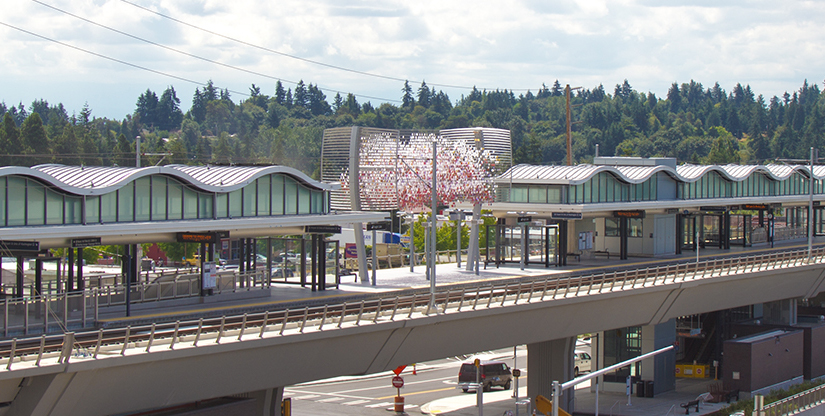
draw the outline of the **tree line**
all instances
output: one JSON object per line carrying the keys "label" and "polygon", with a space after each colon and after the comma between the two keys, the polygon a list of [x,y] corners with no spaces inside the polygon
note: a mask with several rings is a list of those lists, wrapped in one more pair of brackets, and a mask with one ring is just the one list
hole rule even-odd
{"label": "tree line", "polygon": [[[319,86],[301,81],[292,89],[276,83],[270,96],[252,83],[247,98],[235,102],[228,91],[209,83],[195,90],[190,110],[183,112],[176,90],[171,86],[159,94],[148,89],[137,98],[134,112],[119,120],[94,117],[88,105],[70,116],[62,104],[51,105],[44,99],[35,100],[30,106],[0,104],[0,147],[0,164],[29,166],[45,163],[134,166],[135,137],[141,137],[144,166],[157,163],[202,164],[278,164],[294,167],[318,178],[323,129],[355,125],[384,128],[430,130],[471,127],[493,127],[511,130],[515,163],[564,164],[566,159],[566,102],[563,86],[558,82],[519,94],[506,90],[483,91],[475,88],[455,101],[423,82],[414,90],[407,81],[400,90],[400,104],[361,102],[352,94],[337,94],[329,101]],[[810,147],[822,148],[825,143],[825,101],[818,86],[804,81],[800,89],[767,99],[747,85],[736,84],[729,93],[717,83],[708,88],[695,81],[671,85],[665,98],[634,90],[626,79],[610,93],[603,85],[574,91],[573,159],[579,163],[591,162],[597,143],[603,156],[676,157],[680,163],[763,163],[782,158],[807,159]]]}

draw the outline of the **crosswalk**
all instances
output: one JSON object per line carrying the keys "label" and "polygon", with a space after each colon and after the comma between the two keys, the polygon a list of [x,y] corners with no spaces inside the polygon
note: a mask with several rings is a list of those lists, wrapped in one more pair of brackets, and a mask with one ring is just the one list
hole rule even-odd
{"label": "crosswalk", "polygon": [[[334,403],[347,406],[362,406],[368,408],[389,408],[394,406],[394,402],[382,401],[375,399],[358,399],[352,400],[352,397],[344,397],[331,395],[311,394],[302,394],[304,395],[291,396],[292,401],[305,400],[309,400],[321,403]],[[405,409],[415,408],[419,405],[411,404],[405,404]],[[286,391],[285,397],[290,397]]]}

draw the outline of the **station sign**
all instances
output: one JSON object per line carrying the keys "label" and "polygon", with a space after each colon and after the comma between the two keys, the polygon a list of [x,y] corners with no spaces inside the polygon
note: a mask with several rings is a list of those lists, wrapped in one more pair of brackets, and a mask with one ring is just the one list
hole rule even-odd
{"label": "station sign", "polygon": [[391,223],[389,222],[377,222],[373,223],[368,223],[366,227],[367,231],[390,231],[391,227]]}
{"label": "station sign", "polygon": [[613,216],[616,218],[645,218],[645,210],[625,210],[623,211],[614,211]]}
{"label": "station sign", "polygon": [[551,212],[551,219],[576,220],[581,220],[583,217],[582,213],[578,212]]}
{"label": "station sign", "polygon": [[304,227],[306,233],[327,234],[339,234],[342,230],[342,226],[332,225],[308,225]]}
{"label": "station sign", "polygon": [[40,251],[39,241],[27,241],[5,240],[0,240],[0,248],[6,251]]}
{"label": "station sign", "polygon": [[85,238],[77,238],[71,240],[71,248],[80,248],[98,246],[102,245],[102,241],[101,237],[87,237]]}
{"label": "station sign", "polygon": [[176,235],[177,242],[207,243],[216,243],[219,241],[218,234],[214,232],[208,233],[179,232]]}
{"label": "station sign", "polygon": [[532,222],[532,216],[519,216],[517,220],[518,223],[527,223]]}
{"label": "station sign", "polygon": [[700,206],[698,211],[709,212],[725,212],[729,209],[725,206]]}

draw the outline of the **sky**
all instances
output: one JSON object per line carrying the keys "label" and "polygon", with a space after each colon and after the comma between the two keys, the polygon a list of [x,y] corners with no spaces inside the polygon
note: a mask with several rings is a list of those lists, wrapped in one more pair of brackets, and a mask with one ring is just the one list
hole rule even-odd
{"label": "sky", "polygon": [[274,95],[276,80],[293,89],[299,79],[322,88],[330,104],[336,93],[356,95],[359,102],[400,104],[404,79],[417,91],[423,80],[433,89],[445,91],[454,103],[474,86],[481,90],[512,90],[517,95],[559,83],[591,88],[603,85],[610,94],[625,78],[635,90],[664,98],[672,84],[695,80],[708,88],[717,82],[729,93],[738,82],[769,98],[798,90],[804,81],[820,85],[825,79],[825,1],[725,1],[583,0],[437,1],[241,0],[5,0],[0,20],[0,100],[7,105],[23,104],[28,108],[35,99],[64,104],[71,116],[88,104],[93,116],[120,120],[134,111],[138,96],[149,88],[159,96],[169,86],[174,87],[184,112],[189,109],[195,89],[210,80],[220,89],[227,89],[236,103],[246,98],[253,83],[265,94]]}

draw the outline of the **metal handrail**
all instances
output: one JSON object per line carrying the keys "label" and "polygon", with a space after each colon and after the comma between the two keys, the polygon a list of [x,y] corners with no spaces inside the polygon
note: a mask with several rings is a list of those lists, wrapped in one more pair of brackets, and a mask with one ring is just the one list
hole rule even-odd
{"label": "metal handrail", "polygon": [[806,409],[825,403],[825,385],[821,385],[797,394],[763,406],[762,413],[763,416],[782,416],[797,413]]}
{"label": "metal handrail", "polygon": [[[109,330],[72,333],[71,341],[76,351],[106,351],[118,345],[131,344],[147,353],[162,348],[183,348],[188,344],[193,347],[210,339],[215,343],[228,338],[234,341],[296,333],[318,332],[406,319],[419,319],[431,313],[429,297],[416,294],[400,296],[394,293],[384,298],[361,300],[359,305],[341,304],[305,307],[298,309],[202,319],[195,321],[155,324],[154,330],[149,327],[134,327]],[[588,275],[557,278],[550,276],[516,285],[511,282],[484,282],[461,289],[461,293],[447,288],[436,292],[436,301],[443,313],[456,313],[472,301],[474,311],[479,307],[488,309],[515,306],[524,298],[526,302],[550,301],[571,296],[584,296],[618,290],[630,290],[647,285],[671,284],[679,277],[680,269],[676,266],[672,280],[667,272],[658,267],[653,275],[648,268],[633,271],[613,270]],[[686,265],[681,271],[681,281],[695,280],[786,267],[796,267],[807,264],[807,250],[746,256],[736,261],[707,260],[691,268]],[[48,365],[48,360],[69,341],[66,334],[0,342],[0,363],[5,358],[9,370],[15,362],[37,361],[41,366]],[[9,308],[23,307],[27,318],[32,305],[48,305],[43,326],[49,326],[49,315],[62,307],[66,312],[71,302],[81,303],[82,315],[65,313],[66,321],[85,324],[88,319],[86,293],[64,293],[61,299],[51,299],[43,303],[39,299],[5,302],[6,328],[7,332]],[[822,263],[825,249],[817,248],[814,254],[815,261]],[[104,297],[95,289],[90,292],[96,301]],[[252,335],[257,331],[246,331],[251,328],[261,328],[257,335]],[[24,334],[28,332],[30,325],[27,321],[24,327]],[[175,336],[167,337],[174,328]]]}

